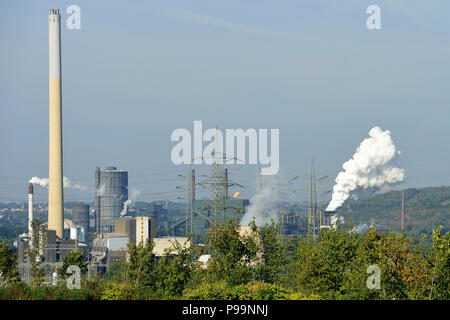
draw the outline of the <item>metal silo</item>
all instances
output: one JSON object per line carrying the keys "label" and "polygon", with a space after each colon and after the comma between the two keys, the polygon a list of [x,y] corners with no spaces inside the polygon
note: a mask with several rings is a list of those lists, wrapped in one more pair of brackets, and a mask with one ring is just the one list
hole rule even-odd
{"label": "metal silo", "polygon": [[72,221],[74,226],[83,228],[86,235],[89,231],[90,222],[89,217],[89,205],[88,205],[84,203],[78,203],[72,207]]}
{"label": "metal silo", "polygon": [[100,171],[100,187],[102,191],[100,194],[100,232],[113,232],[114,226],[114,220],[120,217],[124,202],[128,199],[128,172],[123,170],[119,170],[115,167],[108,167],[104,170]]}

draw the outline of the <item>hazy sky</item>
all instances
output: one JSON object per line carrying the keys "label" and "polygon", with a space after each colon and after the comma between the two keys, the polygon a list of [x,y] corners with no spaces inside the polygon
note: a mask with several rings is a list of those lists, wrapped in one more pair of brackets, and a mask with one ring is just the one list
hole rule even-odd
{"label": "hazy sky", "polygon": [[[91,200],[94,169],[113,165],[129,171],[129,187],[141,191],[140,200],[175,199],[183,193],[177,187],[187,183],[177,175],[184,172],[170,161],[170,152],[175,143],[170,141],[170,133],[179,127],[193,130],[193,120],[202,120],[204,128],[280,128],[280,180],[309,172],[310,159],[314,158],[316,170],[331,177],[319,188],[330,189],[337,174],[373,126],[389,129],[396,145],[402,153],[396,164],[406,170],[407,181],[398,188],[450,185],[450,19],[450,0],[380,0],[236,1],[185,1],[0,1],[0,201],[25,201],[29,177],[48,177],[48,9],[59,8],[62,15],[62,55],[64,174],[74,182],[88,186],[88,191],[66,190],[65,200]],[[250,197],[255,191],[257,166],[232,167],[231,179],[248,187],[242,191],[242,197]],[[381,30],[369,31],[366,26],[366,7],[375,3],[381,7]],[[65,25],[68,15],[65,8],[76,3],[81,9],[81,30],[69,30]],[[47,191],[36,187],[37,199],[46,200]],[[307,181],[300,182],[293,189],[307,187]],[[295,193],[299,200],[307,198],[307,193]],[[209,175],[210,168],[204,166],[199,171]],[[330,200],[328,194],[321,200]]]}

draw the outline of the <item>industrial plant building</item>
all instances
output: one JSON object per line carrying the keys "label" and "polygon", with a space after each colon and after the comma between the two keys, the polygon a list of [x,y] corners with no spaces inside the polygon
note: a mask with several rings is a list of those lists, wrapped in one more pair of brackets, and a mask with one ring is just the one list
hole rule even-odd
{"label": "industrial plant building", "polygon": [[175,254],[176,252],[176,244],[178,244],[183,248],[188,248],[192,245],[188,237],[162,237],[160,238],[155,238],[153,244],[154,242],[154,246],[153,251],[156,257],[161,257],[165,255],[167,253],[171,254]]}
{"label": "industrial plant building", "polygon": [[90,267],[92,271],[97,272],[104,273],[108,267],[119,260],[125,260],[129,242],[138,245],[142,243],[153,242],[156,232],[155,220],[148,217],[122,217],[114,221],[114,233],[102,233],[94,240],[91,253],[92,258]]}
{"label": "industrial plant building", "polygon": [[95,173],[95,185],[96,193],[94,201],[94,206],[96,217],[96,232],[113,232],[115,219],[119,218],[123,209],[123,204],[128,198],[128,172],[124,170],[119,170],[115,167],[107,167],[104,171],[97,167]]}
{"label": "industrial plant building", "polygon": [[72,215],[72,223],[71,234],[70,238],[75,239],[81,242],[85,242],[88,232],[89,234],[90,228],[89,205],[82,203],[78,203],[71,208]]}
{"label": "industrial plant building", "polygon": [[[45,281],[49,283],[53,280],[53,273],[57,271],[62,265],[63,259],[72,251],[78,249],[87,251],[87,246],[83,244],[79,245],[76,240],[62,240],[57,237],[56,230],[45,230],[45,236],[39,234],[40,242],[39,259],[42,261],[43,269],[45,273]],[[31,280],[32,269],[31,264],[30,252],[32,244],[28,235],[24,234],[19,237],[18,244],[18,268],[22,280],[27,282]]]}

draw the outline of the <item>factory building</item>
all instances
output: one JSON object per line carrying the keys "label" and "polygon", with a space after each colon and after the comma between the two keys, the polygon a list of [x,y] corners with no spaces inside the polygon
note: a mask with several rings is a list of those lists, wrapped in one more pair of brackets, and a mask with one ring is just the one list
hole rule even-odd
{"label": "factory building", "polygon": [[127,236],[130,242],[136,242],[136,218],[126,216],[115,220],[114,231],[114,232],[118,234],[122,234]]}
{"label": "factory building", "polygon": [[115,167],[108,167],[104,170],[96,169],[95,174],[95,183],[96,193],[94,201],[94,208],[96,212],[96,232],[112,232],[114,228],[114,221],[121,216],[121,213],[123,208],[123,204],[128,198],[128,172],[123,170],[119,170]]}
{"label": "factory building", "polygon": [[156,224],[154,219],[150,219],[149,217],[136,217],[136,245],[143,244],[147,243],[147,241],[152,242],[155,236],[156,232]]}
{"label": "factory building", "polygon": [[156,221],[148,217],[123,217],[115,220],[114,233],[126,235],[129,239],[129,241],[138,245],[142,242],[146,243],[149,239],[151,243],[155,237],[156,233]]}
{"label": "factory building", "polygon": [[[45,230],[45,237],[41,234],[39,238],[41,239],[40,252],[43,269],[45,273],[45,278],[47,283],[51,283],[53,278],[53,273],[61,267],[63,259],[72,251],[78,249],[87,251],[87,245],[80,245],[74,240],[62,240],[58,238],[56,230]],[[28,235],[24,235],[20,236],[18,242],[18,268],[22,280],[27,282],[31,280],[32,272],[30,257],[28,250],[31,249]]]}
{"label": "factory building", "polygon": [[72,219],[73,227],[76,228],[78,227],[81,228],[86,235],[88,233],[90,228],[89,211],[89,205],[86,204],[81,202],[74,205],[71,210],[72,212]]}
{"label": "factory building", "polygon": [[125,260],[128,247],[129,239],[127,235],[123,234],[111,233],[106,234],[101,234],[93,241],[91,255],[91,262],[89,266],[90,272],[103,274],[112,264],[120,260]]}
{"label": "factory building", "polygon": [[90,268],[92,271],[101,273],[105,272],[108,267],[119,260],[125,260],[129,242],[138,245],[142,242],[144,243],[148,240],[152,243],[156,233],[156,225],[155,220],[148,217],[129,217],[125,216],[117,219],[114,222],[114,233],[106,233],[101,234],[94,240],[91,253],[92,258]]}
{"label": "factory building", "polygon": [[176,254],[176,250],[175,247],[177,243],[183,248],[189,248],[191,245],[190,240],[186,237],[163,237],[159,238],[154,238],[154,242],[153,240],[154,246],[153,251],[156,257],[160,257],[165,255],[167,253],[172,254]]}

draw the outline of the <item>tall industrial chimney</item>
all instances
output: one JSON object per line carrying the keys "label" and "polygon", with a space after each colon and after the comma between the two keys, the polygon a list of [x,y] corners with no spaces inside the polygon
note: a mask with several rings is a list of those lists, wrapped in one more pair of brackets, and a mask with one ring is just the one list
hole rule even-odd
{"label": "tall industrial chimney", "polygon": [[48,208],[48,226],[49,230],[55,230],[58,237],[62,239],[63,235],[63,177],[62,154],[62,119],[61,96],[61,54],[60,31],[60,20],[59,9],[51,9],[48,17],[49,19],[49,175]]}
{"label": "tall industrial chimney", "polygon": [[31,183],[29,183],[28,192],[28,228],[29,244],[31,245],[33,241],[32,242],[33,232],[33,228],[32,223],[34,218],[33,217],[33,184]]}

